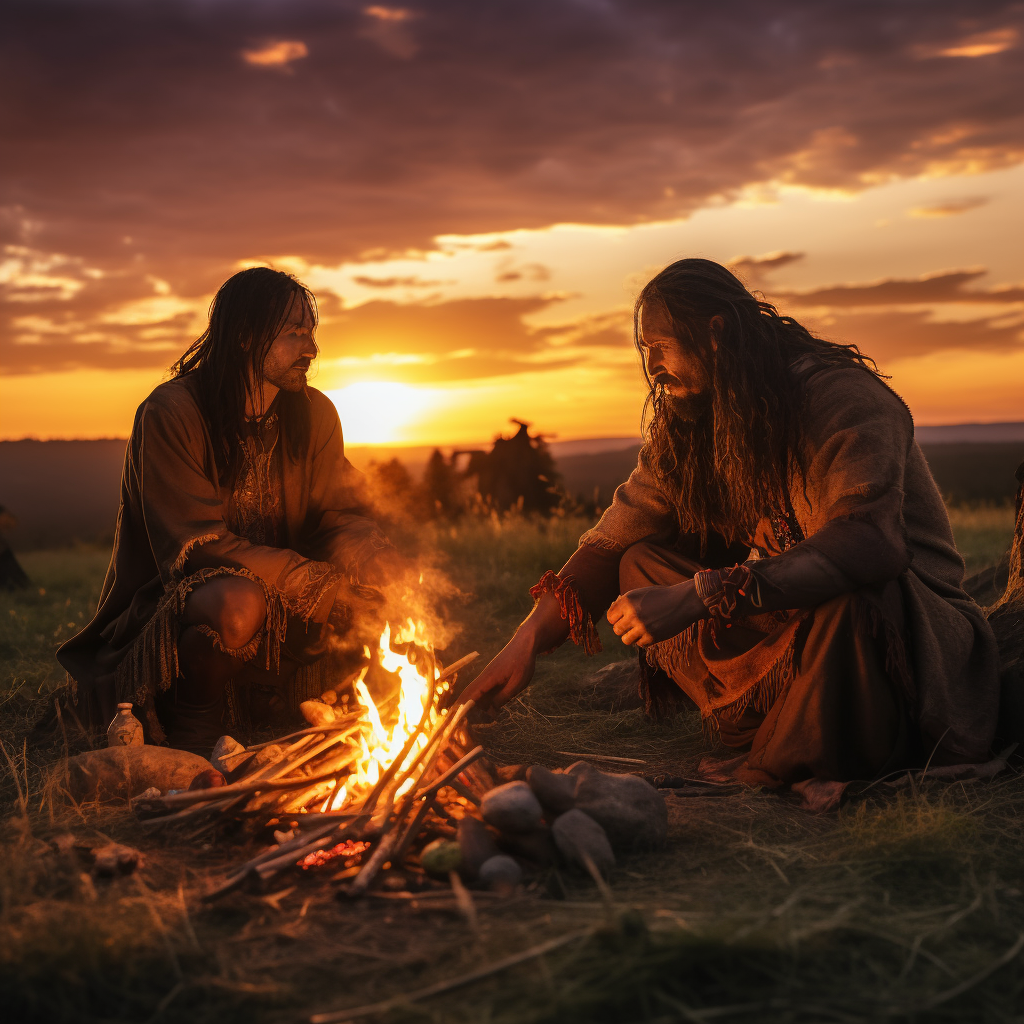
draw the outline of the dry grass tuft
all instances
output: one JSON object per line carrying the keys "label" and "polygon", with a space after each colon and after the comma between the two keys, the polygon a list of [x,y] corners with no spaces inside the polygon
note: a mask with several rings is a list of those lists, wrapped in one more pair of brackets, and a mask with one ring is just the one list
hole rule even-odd
{"label": "dry grass tuft", "polygon": [[[24,564],[44,594],[0,595],[1,734],[10,762],[0,754],[0,792],[8,817],[0,839],[0,999],[5,1019],[30,1022],[299,1022],[314,1012],[371,1003],[467,972],[560,935],[586,928],[590,937],[435,999],[390,1010],[383,1020],[508,1024],[574,1022],[1006,1022],[1022,1020],[1024,977],[1019,937],[1024,931],[1024,780],[1015,769],[994,781],[865,788],[837,813],[814,817],[793,800],[755,791],[669,799],[670,843],[622,862],[611,879],[612,909],[586,878],[551,872],[540,877],[532,894],[509,901],[477,900],[475,933],[456,909],[376,899],[338,903],[329,884],[312,872],[279,882],[271,892],[240,892],[209,906],[202,894],[255,845],[229,830],[147,832],[122,808],[73,807],[62,798],[63,738],[46,749],[23,746],[21,736],[60,679],[51,651],[90,612],[106,561],[101,551],[25,555]],[[506,762],[566,763],[557,750],[613,754],[647,760],[645,771],[687,773],[707,750],[694,713],[652,727],[638,711],[598,712],[588,706],[584,680],[598,665],[626,654],[607,632],[605,653],[589,662],[571,648],[542,659],[535,686],[481,731],[495,755]],[[496,652],[530,603],[526,590],[545,569],[562,565],[586,524],[563,519],[541,525],[516,520],[428,528],[458,587],[474,599],[448,608],[464,631],[449,658],[478,648],[486,658]],[[92,880],[84,855],[59,839],[70,832],[80,848],[110,840],[138,846],[146,859],[138,877]],[[974,567],[998,560],[999,516],[976,510],[953,520]]]}

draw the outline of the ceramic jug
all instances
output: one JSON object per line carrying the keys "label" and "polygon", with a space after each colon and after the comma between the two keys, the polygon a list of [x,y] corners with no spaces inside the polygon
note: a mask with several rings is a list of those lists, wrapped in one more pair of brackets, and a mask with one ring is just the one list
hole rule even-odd
{"label": "ceramic jug", "polygon": [[132,713],[132,703],[118,703],[118,713],[111,722],[107,730],[107,741],[109,747],[144,745],[142,724]]}

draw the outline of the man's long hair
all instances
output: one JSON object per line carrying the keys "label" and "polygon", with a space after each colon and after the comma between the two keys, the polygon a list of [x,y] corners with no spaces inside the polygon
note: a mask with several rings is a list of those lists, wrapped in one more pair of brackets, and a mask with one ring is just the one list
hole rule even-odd
{"label": "man's long hair", "polygon": [[[729,269],[709,260],[693,258],[676,261],[656,275],[641,291],[634,308],[634,340],[642,356],[641,314],[644,307],[661,302],[668,313],[677,339],[699,358],[711,388],[699,415],[690,421],[676,414],[662,386],[654,383],[643,366],[649,389],[644,409],[645,458],[678,510],[680,532],[698,534],[705,544],[709,533],[718,533],[730,542],[748,541],[763,515],[787,512],[789,479],[794,469],[805,470],[801,441],[803,385],[792,364],[804,354],[830,366],[856,366],[878,375],[876,364],[855,346],[817,339],[792,317],[780,315],[775,306],[752,295]],[[714,317],[721,317],[717,348],[711,344]]]}
{"label": "man's long hair", "polygon": [[[174,379],[187,377],[213,441],[219,474],[226,480],[234,479],[241,462],[243,438],[254,429],[255,423],[246,419],[246,405],[257,408],[264,381],[263,371],[266,355],[285,321],[295,296],[299,296],[316,325],[317,311],[315,300],[309,289],[290,274],[258,266],[236,273],[219,288],[210,309],[209,326],[172,367]],[[310,404],[304,392],[279,392],[275,404],[289,456],[297,462],[308,448],[310,436]]]}

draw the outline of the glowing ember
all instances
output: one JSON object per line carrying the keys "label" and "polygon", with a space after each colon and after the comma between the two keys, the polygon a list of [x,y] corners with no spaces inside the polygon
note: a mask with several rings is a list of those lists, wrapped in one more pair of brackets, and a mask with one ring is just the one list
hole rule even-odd
{"label": "glowing ember", "polygon": [[340,858],[345,858],[344,867],[351,867],[358,862],[361,855],[370,847],[370,843],[361,841],[348,840],[328,849],[314,851],[303,858],[298,863],[303,870],[321,866]]}
{"label": "glowing ember", "polygon": [[[384,725],[377,707],[364,682],[369,667],[364,668],[354,685],[357,699],[365,710],[357,733],[353,738],[359,752],[351,773],[324,801],[321,811],[336,810],[364,797],[380,778],[383,771],[398,757],[410,735],[421,721],[427,704],[433,697],[428,665],[415,665],[408,655],[392,650],[391,643],[427,646],[425,623],[409,620],[393,629],[390,623],[385,626],[375,654],[364,648],[367,657],[380,663],[384,671],[398,677],[397,718],[389,728]],[[431,705],[424,727],[405,759],[408,764],[426,744],[428,736],[438,721],[437,708]],[[396,795],[400,794],[413,784],[411,777],[405,782]],[[441,684],[440,691],[447,689],[447,684]]]}

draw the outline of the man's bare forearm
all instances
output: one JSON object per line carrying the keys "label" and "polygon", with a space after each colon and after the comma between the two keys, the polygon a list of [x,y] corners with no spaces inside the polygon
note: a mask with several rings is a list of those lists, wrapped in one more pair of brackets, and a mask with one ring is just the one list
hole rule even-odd
{"label": "man's bare forearm", "polygon": [[516,635],[531,643],[535,654],[543,653],[559,646],[569,637],[569,623],[562,617],[560,603],[557,597],[550,593],[543,593],[534,608],[516,631]]}

